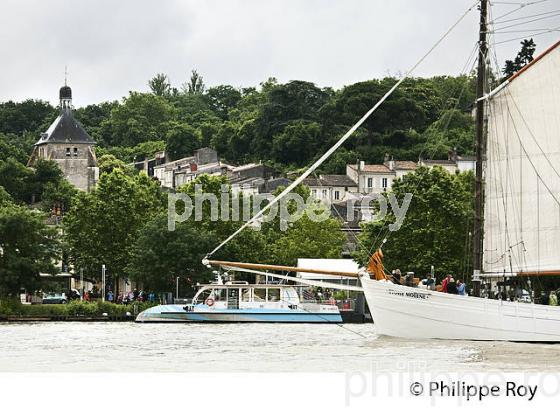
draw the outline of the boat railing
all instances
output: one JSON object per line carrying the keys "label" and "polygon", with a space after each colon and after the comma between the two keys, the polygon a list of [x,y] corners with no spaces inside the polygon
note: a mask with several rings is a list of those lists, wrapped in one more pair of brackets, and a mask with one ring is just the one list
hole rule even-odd
{"label": "boat railing", "polygon": [[174,304],[191,304],[193,300],[193,298],[174,298]]}
{"label": "boat railing", "polygon": [[354,311],[356,307],[356,299],[346,299],[342,300],[326,299],[319,300],[313,299],[302,300],[302,303],[307,303],[327,305],[336,305],[340,311]]}

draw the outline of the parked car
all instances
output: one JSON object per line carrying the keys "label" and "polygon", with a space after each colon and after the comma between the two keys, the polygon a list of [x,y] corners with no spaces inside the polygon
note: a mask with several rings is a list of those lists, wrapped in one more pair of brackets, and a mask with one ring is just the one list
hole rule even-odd
{"label": "parked car", "polygon": [[48,293],[50,294],[45,294],[43,297],[42,304],[65,304],[69,301],[65,293]]}

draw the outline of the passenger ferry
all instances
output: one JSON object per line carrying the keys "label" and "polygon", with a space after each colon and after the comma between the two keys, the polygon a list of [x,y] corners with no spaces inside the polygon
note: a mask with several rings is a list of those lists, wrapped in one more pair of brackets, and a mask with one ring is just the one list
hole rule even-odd
{"label": "passenger ferry", "polygon": [[301,301],[295,286],[276,284],[250,284],[246,282],[227,282],[223,284],[202,285],[195,295],[190,304],[183,305],[175,304],[152,307],[140,313],[136,318],[136,322],[271,322],[302,323],[341,323],[342,319],[338,307],[334,305],[312,301]]}

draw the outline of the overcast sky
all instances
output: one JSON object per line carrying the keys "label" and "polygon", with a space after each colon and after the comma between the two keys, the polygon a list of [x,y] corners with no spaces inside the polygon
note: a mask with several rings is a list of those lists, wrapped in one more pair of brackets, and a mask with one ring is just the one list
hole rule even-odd
{"label": "overcast sky", "polygon": [[[321,86],[339,87],[359,81],[403,72],[428,50],[451,24],[472,5],[473,0],[200,0],[1,0],[0,8],[0,101],[40,98],[56,104],[58,91],[64,80],[65,64],[69,72],[68,81],[74,92],[74,104],[78,106],[122,98],[131,90],[147,91],[147,81],[157,72],[167,73],[176,88],[187,79],[192,69],[198,69],[207,85],[230,84],[234,86],[255,86],[272,75],[282,82],[296,79],[312,81]],[[477,38],[478,18],[476,8],[416,72],[420,77],[442,74],[458,75],[464,66]],[[558,0],[546,0],[511,14],[503,20],[559,9]],[[560,27],[560,16],[509,29],[513,31]],[[519,48],[519,40],[496,46],[499,61],[515,56]],[[534,37],[540,51],[560,37],[560,33],[554,32]],[[510,4],[496,4],[493,8],[494,17],[518,8]],[[520,37],[527,33],[498,34],[497,41]]]}

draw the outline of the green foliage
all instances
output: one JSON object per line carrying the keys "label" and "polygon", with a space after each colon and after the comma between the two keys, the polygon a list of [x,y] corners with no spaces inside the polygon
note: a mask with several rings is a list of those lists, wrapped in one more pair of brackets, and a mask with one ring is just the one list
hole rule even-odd
{"label": "green foliage", "polygon": [[42,209],[47,212],[51,211],[56,207],[60,207],[62,212],[66,212],[71,208],[73,199],[77,195],[78,191],[74,186],[65,179],[63,178],[56,182],[47,182],[44,188],[41,200]]}
{"label": "green foliage", "polygon": [[26,164],[28,160],[28,156],[26,151],[18,142],[18,137],[12,134],[8,135],[0,133],[0,161],[5,161],[9,159],[14,159],[22,164]]}
{"label": "green foliage", "polygon": [[127,269],[130,278],[141,282],[147,288],[159,291],[166,291],[173,288],[177,276],[184,282],[188,277],[193,283],[204,282],[210,279],[211,271],[202,265],[201,260],[211,247],[217,245],[216,238],[209,232],[203,229],[201,225],[191,220],[178,224],[175,230],[169,231],[167,224],[167,215],[159,215],[141,229],[135,242]]}
{"label": "green foliage", "polygon": [[50,317],[55,316],[66,317],[71,316],[98,317],[102,317],[104,313],[111,317],[121,317],[136,312],[140,312],[155,305],[155,303],[147,302],[136,302],[126,305],[122,305],[106,302],[99,301],[95,302],[79,301],[72,301],[67,304],[27,305],[22,305],[17,298],[4,298],[0,300],[0,315],[9,315],[29,317]]}
{"label": "green foliage", "polygon": [[175,122],[170,125],[170,129],[166,135],[167,141],[165,149],[171,160],[175,160],[187,156],[192,155],[193,151],[200,148],[200,137],[195,129],[188,125]]}
{"label": "green foliage", "polygon": [[15,201],[21,203],[25,202],[29,203],[31,200],[32,185],[28,183],[33,180],[33,171],[13,158],[9,158],[4,161],[0,161],[0,184],[11,196]]}
{"label": "green foliage", "polygon": [[0,208],[0,295],[16,295],[22,287],[29,291],[35,290],[38,282],[40,272],[54,272],[55,268],[52,264],[52,259],[57,254],[58,244],[55,235],[55,231],[44,224],[42,214],[13,204],[5,203]]}
{"label": "green foliage", "polygon": [[4,206],[9,204],[13,204],[13,199],[9,193],[3,188],[5,187],[0,186],[0,206]]}
{"label": "green foliage", "polygon": [[[474,177],[471,172],[452,175],[438,166],[432,169],[420,168],[414,173],[408,174],[393,184],[392,190],[401,205],[406,193],[412,193],[413,197],[401,227],[396,232],[388,232],[387,225],[395,222],[395,214],[390,212],[384,220],[364,224],[360,241],[373,249],[380,246],[382,238],[389,238],[382,248],[385,256],[384,264],[389,270],[398,268],[402,271],[413,271],[420,275],[430,272],[430,266],[434,265],[439,276],[449,273],[462,274],[472,271],[465,262],[465,246],[474,213],[474,203],[473,199]],[[362,265],[367,264],[368,254],[363,249],[355,256]]]}
{"label": "green foliage", "polygon": [[142,173],[132,176],[117,168],[110,173],[103,173],[95,190],[90,193],[79,193],[76,197],[72,208],[65,218],[64,222],[65,230],[65,238],[71,251],[72,259],[77,268],[84,268],[85,272],[94,277],[99,276],[101,264],[105,264],[110,273],[116,277],[123,273],[130,257],[131,249],[137,234],[143,225],[162,209],[162,200],[157,184]]}
{"label": "green foliage", "polygon": [[521,42],[521,49],[518,53],[514,60],[505,60],[505,66],[503,72],[506,78],[511,76],[520,70],[526,65],[532,61],[533,61],[533,55],[536,49],[536,45],[532,38],[528,40],[526,39]]}
{"label": "green foliage", "polygon": [[132,150],[133,157],[131,160],[139,161],[143,160],[147,158],[152,158],[156,152],[165,151],[165,141],[161,140],[155,141],[149,141],[141,143],[135,146]]}
{"label": "green foliage", "polygon": [[44,131],[56,116],[56,109],[47,102],[39,100],[29,99],[19,103],[11,101],[0,103],[0,133],[11,134],[9,133],[20,135],[27,131],[37,134]]}
{"label": "green foliage", "polygon": [[219,85],[221,86],[212,87],[207,90],[206,97],[208,98],[210,107],[218,116],[224,120],[228,118],[229,111],[236,108],[242,97],[241,92],[233,87],[228,85]]}
{"label": "green foliage", "polygon": [[127,171],[127,166],[124,162],[117,158],[113,155],[109,154],[105,154],[100,156],[98,160],[98,165],[100,174],[108,174],[112,173],[114,169],[119,169],[126,173]]}
{"label": "green foliage", "polygon": [[[113,143],[112,136],[112,125],[109,120],[112,110],[118,107],[119,103],[115,101],[110,102],[102,102],[98,104],[92,104],[85,107],[78,108],[73,112],[76,118],[84,127],[92,138],[101,146],[107,147],[108,145]],[[43,132],[44,128],[40,131]]]}
{"label": "green foliage", "polygon": [[131,147],[143,142],[163,139],[169,129],[168,122],[174,119],[175,115],[175,111],[165,98],[153,94],[134,92],[130,92],[129,96],[123,100],[122,104],[117,106],[112,110],[108,123],[112,132],[112,140],[108,142],[112,145],[126,146]]}
{"label": "green foliage", "polygon": [[192,70],[190,79],[187,83],[183,84],[182,88],[185,93],[190,94],[203,94],[205,87],[202,76],[195,70]]}
{"label": "green foliage", "polygon": [[53,197],[55,190],[60,194],[65,193],[64,199],[69,199],[68,194],[67,184],[59,167],[54,161],[38,160],[33,169],[25,166],[11,157],[4,161],[0,160],[0,186],[18,203],[25,203],[29,204],[43,200],[44,192],[48,187],[49,200],[56,199]]}
{"label": "green foliage", "polygon": [[423,139],[426,141],[425,145],[424,156],[428,158],[432,157],[437,158],[445,157],[450,150],[455,149],[460,153],[469,153],[474,151],[474,125],[471,115],[457,110],[449,110],[442,113],[441,117],[436,121],[430,125],[423,135]]}
{"label": "green foliage", "polygon": [[171,93],[171,86],[169,80],[166,74],[161,73],[157,73],[148,83],[149,87],[153,94],[158,96],[165,97],[169,96]]}
{"label": "green foliage", "polygon": [[[295,221],[283,235],[278,235],[278,239],[271,244],[271,258],[275,263],[296,266],[298,258],[341,258],[342,254],[342,248],[345,242],[345,236],[341,229],[341,222],[333,217],[329,218],[324,221],[317,222],[310,219],[306,213],[299,220]],[[325,210],[317,210],[318,214]]]}

